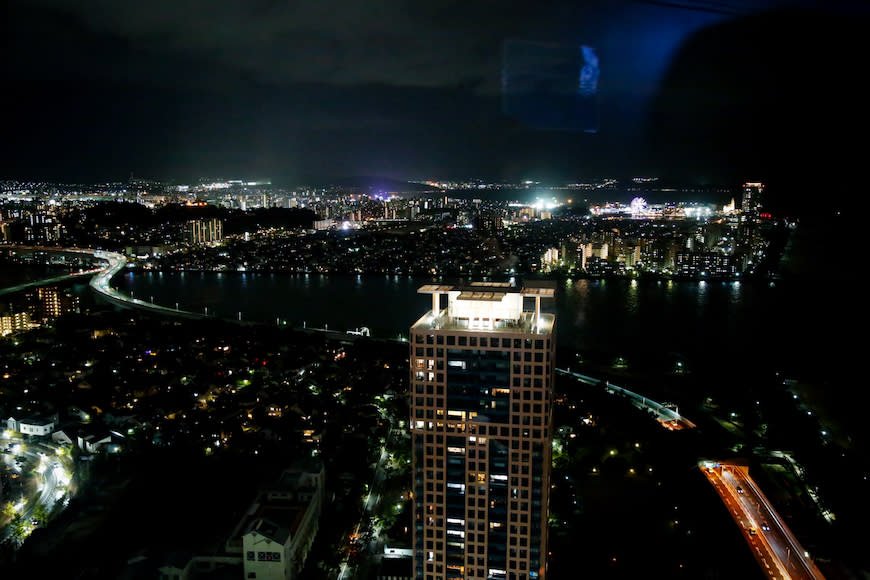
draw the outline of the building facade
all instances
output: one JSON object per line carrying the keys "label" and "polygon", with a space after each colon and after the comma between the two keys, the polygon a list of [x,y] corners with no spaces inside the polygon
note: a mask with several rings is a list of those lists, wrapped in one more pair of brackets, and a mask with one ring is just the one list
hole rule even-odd
{"label": "building facade", "polygon": [[51,435],[54,429],[56,417],[52,418],[31,417],[18,420],[14,417],[9,417],[6,421],[6,429],[14,432],[18,432],[24,435],[31,435],[41,437]]}
{"label": "building facade", "polygon": [[675,275],[694,277],[699,276],[714,278],[730,278],[739,273],[736,261],[733,256],[708,252],[678,252],[676,256],[674,270]]}
{"label": "building facade", "polygon": [[751,219],[757,219],[761,211],[762,206],[764,185],[759,182],[752,182],[743,184],[743,193],[741,203],[741,209],[742,213]]}
{"label": "building facade", "polygon": [[27,312],[18,312],[0,316],[0,336],[5,336],[12,333],[22,331],[29,330],[31,325],[30,316]]}
{"label": "building facade", "polygon": [[186,230],[187,241],[193,244],[212,244],[222,241],[224,238],[222,221],[218,219],[201,219],[187,221]]}
{"label": "building facade", "polygon": [[272,580],[291,580],[296,577],[304,565],[318,530],[324,498],[325,472],[323,465],[292,468],[284,470],[275,486],[260,491],[252,504],[235,528],[225,545],[226,554],[241,554],[245,577]]}
{"label": "building facade", "polygon": [[[555,296],[552,288],[495,283],[478,283],[467,286],[424,285],[417,292],[432,295],[432,308],[410,328],[410,417],[414,471],[414,577],[420,579],[540,579],[546,577],[548,499],[551,459],[553,386],[555,362],[555,316],[541,312],[541,299]],[[526,303],[534,301],[534,308],[525,309]],[[448,308],[441,308],[445,296]]]}

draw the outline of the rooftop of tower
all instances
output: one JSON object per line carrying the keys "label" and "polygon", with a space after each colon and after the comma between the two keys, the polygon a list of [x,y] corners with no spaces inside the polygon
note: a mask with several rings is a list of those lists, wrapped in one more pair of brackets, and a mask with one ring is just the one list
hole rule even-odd
{"label": "rooftop of tower", "polygon": [[[418,289],[418,293],[432,295],[432,308],[413,325],[413,330],[464,330],[478,332],[552,334],[555,319],[554,315],[541,313],[540,302],[542,298],[553,298],[555,294],[554,288],[529,283],[520,287],[508,282],[476,282],[466,285],[424,285]],[[533,298],[535,302],[534,310],[525,310],[524,298]],[[447,308],[442,308],[442,295],[447,295]]]}

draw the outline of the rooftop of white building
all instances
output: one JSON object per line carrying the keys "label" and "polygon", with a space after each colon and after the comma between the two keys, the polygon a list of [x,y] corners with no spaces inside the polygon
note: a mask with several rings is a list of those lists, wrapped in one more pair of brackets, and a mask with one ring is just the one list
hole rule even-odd
{"label": "rooftop of white building", "polygon": [[[418,293],[432,295],[432,308],[413,325],[412,330],[464,330],[478,332],[537,334],[552,334],[555,321],[554,315],[541,312],[541,299],[554,298],[555,288],[530,283],[519,287],[509,282],[478,282],[467,285],[424,285],[418,289]],[[526,298],[534,299],[534,308],[526,310]],[[447,295],[447,308],[443,308],[442,298]]]}

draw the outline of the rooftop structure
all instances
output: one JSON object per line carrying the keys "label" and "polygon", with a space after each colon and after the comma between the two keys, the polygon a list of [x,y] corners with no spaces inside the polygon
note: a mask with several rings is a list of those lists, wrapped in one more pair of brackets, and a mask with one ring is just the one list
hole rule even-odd
{"label": "rooftop structure", "polygon": [[[474,282],[467,286],[449,285],[424,285],[418,289],[418,293],[432,295],[432,309],[415,323],[411,330],[460,330],[517,332],[539,334],[552,334],[554,315],[541,313],[541,298],[554,298],[555,290],[548,287],[529,285],[520,288],[507,282]],[[524,307],[524,298],[535,298],[534,310],[526,311]],[[441,309],[443,295],[447,296],[447,309]]]}

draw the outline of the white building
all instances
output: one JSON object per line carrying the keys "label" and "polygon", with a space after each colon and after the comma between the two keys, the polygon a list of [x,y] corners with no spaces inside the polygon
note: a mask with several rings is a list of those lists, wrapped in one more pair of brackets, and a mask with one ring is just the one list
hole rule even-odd
{"label": "white building", "polygon": [[7,424],[7,429],[21,433],[22,435],[45,436],[51,435],[54,429],[55,423],[52,419],[30,418],[17,420],[13,417],[9,417],[6,422]]}
{"label": "white building", "polygon": [[245,555],[244,566],[245,577],[272,580],[283,580],[291,578],[291,534],[289,529],[281,526],[267,519],[257,519],[252,524],[250,528],[243,536],[243,550]]}
{"label": "white building", "polygon": [[233,532],[226,545],[226,551],[231,554],[241,554],[246,578],[278,580],[291,580],[302,567],[318,530],[324,491],[324,470],[319,466],[316,470],[288,469],[283,472],[277,485],[268,490],[261,491]]}
{"label": "white building", "polygon": [[80,433],[77,438],[78,447],[83,451],[87,453],[98,453],[102,447],[111,443],[112,441],[111,435],[107,433],[92,432],[90,433]]}
{"label": "white building", "polygon": [[550,248],[542,255],[542,263],[547,266],[553,266],[559,263],[560,259],[560,252],[558,248]]}

